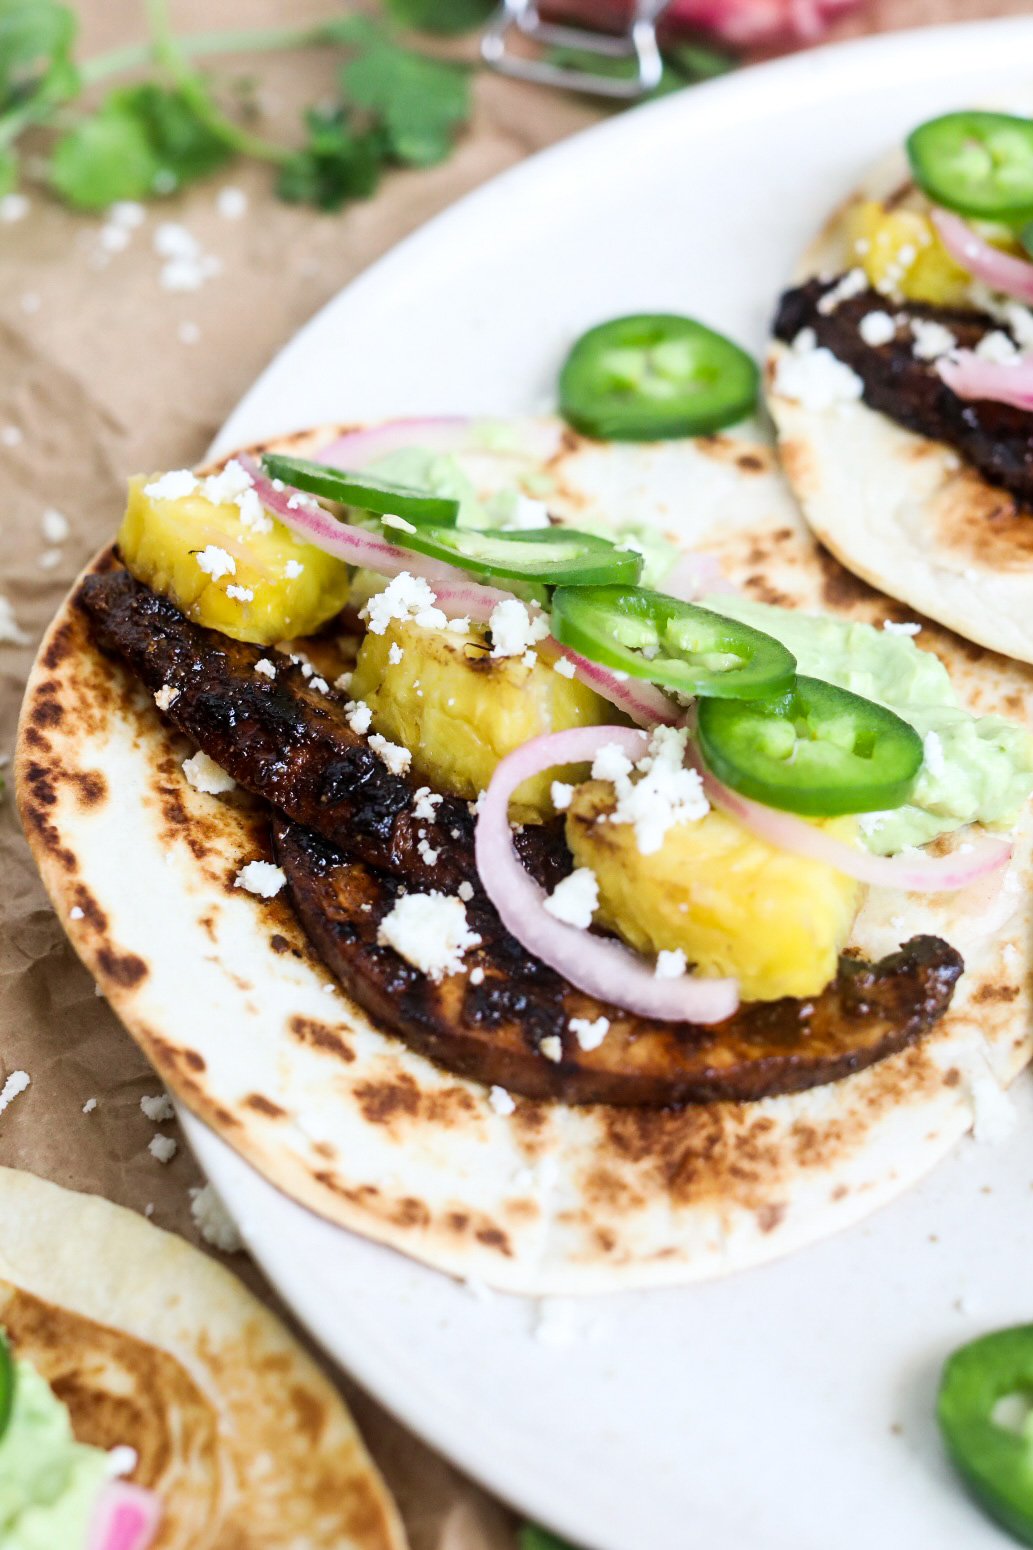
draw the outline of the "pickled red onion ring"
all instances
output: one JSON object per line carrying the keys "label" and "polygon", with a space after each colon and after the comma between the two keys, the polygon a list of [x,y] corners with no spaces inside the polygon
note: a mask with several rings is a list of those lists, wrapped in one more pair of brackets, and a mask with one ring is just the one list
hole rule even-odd
{"label": "pickled red onion ring", "polygon": [[348,431],[317,451],[318,460],[335,467],[360,469],[375,460],[398,450],[413,448],[439,453],[484,453],[496,457],[544,462],[558,450],[564,427],[548,421],[517,421],[515,429],[516,439],[513,445],[492,445],[491,428],[502,424],[509,433],[515,428],[508,422],[482,417],[442,416],[393,420]]}
{"label": "pickled red onion ring", "polygon": [[788,812],[774,809],[737,794],[708,771],[693,741],[688,742],[687,759],[701,774],[705,793],[712,805],[726,812],[750,832],[775,848],[828,865],[869,885],[926,893],[957,891],[1005,866],[1012,855],[1012,844],[987,835],[973,840],[969,851],[940,857],[917,855],[878,856],[836,840],[810,822]]}
{"label": "pickled red onion ring", "polygon": [[1003,252],[979,236],[962,217],[937,207],[931,214],[944,246],[959,265],[975,278],[982,281],[993,289],[1026,302],[1033,302],[1033,264]]}
{"label": "pickled red onion ring", "polygon": [[603,939],[556,919],[543,908],[544,892],[525,870],[514,850],[508,815],[510,795],[524,780],[555,766],[590,760],[605,746],[616,744],[629,759],[640,759],[648,746],[647,733],[624,727],[604,726],[580,728],[541,736],[515,750],[500,762],[481,801],[475,836],[476,864],[481,881],[504,925],[523,947],[586,993],[636,1014],[660,1020],[708,1024],[722,1021],[736,1011],[739,1001],[737,981],[686,976],[675,979],[657,978],[648,962],[614,940]]}
{"label": "pickled red onion ring", "polygon": [[1033,410],[1033,355],[1017,357],[1013,363],[1003,363],[982,359],[972,351],[959,350],[937,360],[935,369],[942,380],[958,397],[968,400],[983,400],[1002,403],[1026,410]]}
{"label": "pickled red onion ring", "polygon": [[[659,723],[673,725],[685,712],[652,684],[629,678],[625,679],[562,645],[551,634],[540,643],[571,663],[579,680],[628,715],[641,726],[651,727]],[[437,605],[452,617],[466,615],[481,622],[487,621],[498,603],[513,599],[514,595],[496,588],[469,583],[464,586],[434,585]]]}
{"label": "pickled red onion ring", "polygon": [[89,1530],[88,1550],[144,1550],[152,1543],[162,1516],[161,1502],[154,1493],[122,1480],[112,1480],[103,1487],[95,1504]]}
{"label": "pickled red onion ring", "polygon": [[[467,575],[454,567],[391,544],[362,529],[339,522],[309,495],[288,487],[278,490],[252,457],[241,453],[237,460],[251,478],[254,489],[264,507],[293,532],[322,551],[354,565],[368,568],[385,575],[394,576],[404,571],[432,582],[438,580],[466,583]],[[290,505],[298,496],[297,505]]]}

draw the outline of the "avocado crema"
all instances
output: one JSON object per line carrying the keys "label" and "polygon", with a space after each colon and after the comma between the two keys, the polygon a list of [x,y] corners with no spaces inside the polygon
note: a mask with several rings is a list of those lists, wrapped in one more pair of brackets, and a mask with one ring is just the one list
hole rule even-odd
{"label": "avocado crema", "polygon": [[104,1451],[75,1441],[68,1411],[37,1371],[26,1360],[14,1363],[15,1376],[13,1408],[8,1426],[0,1440],[0,1544],[7,1550],[84,1550],[91,1518],[101,1487],[113,1476],[112,1457]]}
{"label": "avocado crema", "polygon": [[700,604],[772,635],[795,654],[801,674],[817,677],[887,706],[912,725],[924,742],[925,758],[909,803],[893,811],[863,815],[860,828],[866,846],[875,853],[893,854],[908,846],[919,846],[968,823],[979,822],[994,829],[1013,826],[1033,788],[1033,738],[1026,730],[996,715],[975,717],[960,706],[945,666],[933,652],[919,648],[912,637],[898,629],[881,630],[864,623],[801,613],[723,593],[701,598]]}

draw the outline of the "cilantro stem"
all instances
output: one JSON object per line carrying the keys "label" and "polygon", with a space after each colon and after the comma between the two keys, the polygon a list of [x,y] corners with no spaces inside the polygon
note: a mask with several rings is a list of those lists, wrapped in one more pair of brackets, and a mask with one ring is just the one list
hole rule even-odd
{"label": "cilantro stem", "polygon": [[146,0],[146,8],[153,39],[153,56],[166,70],[201,123],[233,150],[256,159],[283,165],[290,159],[292,152],[244,129],[223,113],[212,99],[172,31],[167,10],[166,0]]}
{"label": "cilantro stem", "polygon": [[[182,35],[178,40],[178,49],[186,58],[237,52],[244,53],[301,49],[339,40],[340,20],[331,20],[295,28],[283,27],[221,30]],[[154,41],[128,45],[84,61],[78,66],[82,86],[87,87],[114,75],[127,73],[153,63],[157,53]]]}

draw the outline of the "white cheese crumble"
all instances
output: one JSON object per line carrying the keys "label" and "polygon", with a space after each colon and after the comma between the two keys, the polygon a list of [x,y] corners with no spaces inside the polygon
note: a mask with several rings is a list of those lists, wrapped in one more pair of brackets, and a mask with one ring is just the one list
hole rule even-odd
{"label": "white cheese crumble", "polygon": [[62,556],[60,549],[51,549],[44,552],[39,558],[38,562],[41,568],[48,570],[55,568],[61,562]]}
{"label": "white cheese crumble", "polygon": [[8,1076],[0,1092],[0,1112],[4,1111],[12,1101],[16,1097],[26,1090],[30,1084],[30,1076],[23,1070],[16,1070]]}
{"label": "white cheese crumble", "polygon": [[236,503],[240,511],[240,520],[242,527],[257,534],[267,534],[273,530],[273,520],[267,512],[254,489],[248,489],[236,498]]}
{"label": "white cheese crumble", "polygon": [[369,746],[382,760],[392,774],[401,775],[408,771],[412,761],[412,755],[409,749],[391,742],[380,734],[374,734],[369,737]]}
{"label": "white cheese crumble", "polygon": [[543,1037],[539,1044],[539,1050],[543,1057],[554,1063],[559,1063],[562,1059],[562,1044],[559,1036],[554,1034]]}
{"label": "white cheese crumble", "polygon": [[917,622],[899,622],[891,620],[884,620],[882,627],[884,632],[893,635],[915,637],[922,629],[922,625]]}
{"label": "white cheese crumble", "polygon": [[276,668],[274,663],[268,658],[261,658],[255,664],[255,672],[272,680],[276,678]]}
{"label": "white cheese crumble", "polygon": [[51,544],[60,544],[68,538],[70,531],[70,524],[68,518],[56,508],[49,507],[44,510],[41,519],[41,529],[44,539]]}
{"label": "white cheese crumble", "polygon": [[202,491],[204,498],[211,503],[217,505],[234,503],[246,494],[252,491],[253,481],[250,475],[237,459],[230,459],[222,470],[204,479]]}
{"label": "white cheese crumble", "polygon": [[530,669],[536,665],[538,658],[538,654],[532,649],[528,649],[523,655],[521,659],[524,666]]}
{"label": "white cheese crumble", "polygon": [[876,348],[890,342],[895,337],[896,325],[893,319],[887,312],[880,310],[873,310],[862,317],[858,325],[858,332],[863,342],[871,347]]}
{"label": "white cheese crumble", "polygon": [[575,668],[573,663],[566,657],[559,657],[553,664],[554,671],[566,678],[571,679],[575,677]]}
{"label": "white cheese crumble", "polygon": [[137,1466],[138,1460],[137,1450],[131,1446],[123,1444],[116,1446],[109,1450],[107,1460],[107,1468],[109,1475],[113,1478],[119,1478],[131,1475]]}
{"label": "white cheese crumble", "polygon": [[654,973],[657,979],[674,979],[683,977],[687,971],[687,960],[683,949],[667,950],[661,949],[657,955]]}
{"label": "white cheese crumble", "polygon": [[409,533],[416,533],[417,527],[402,517],[392,514],[385,514],[381,516],[381,523],[383,527],[403,531]]}
{"label": "white cheese crumble", "polygon": [[598,885],[595,873],[588,867],[578,867],[558,883],[550,895],[543,900],[543,908],[557,920],[583,930],[591,925],[594,912],[598,905]]}
{"label": "white cheese crumble", "polygon": [[9,448],[14,448],[22,444],[24,439],[23,434],[19,427],[13,424],[6,424],[0,427],[0,445]]}
{"label": "white cheese crumble", "polygon": [[863,381],[848,365],[840,361],[828,348],[817,346],[814,329],[803,329],[794,339],[790,352],[780,357],[773,384],[775,392],[810,409],[824,410],[839,404],[859,400],[863,393]]}
{"label": "white cheese crumble", "polygon": [[842,302],[860,294],[868,288],[868,276],[862,268],[855,267],[844,274],[820,299],[817,304],[817,311],[824,315],[831,315]]}
{"label": "white cheese crumble", "polygon": [[287,579],[297,579],[303,573],[304,565],[300,562],[294,559],[289,559],[286,563],[284,569],[284,574]]}
{"label": "white cheese crumble", "polygon": [[431,847],[425,837],[420,837],[417,844],[417,850],[421,858],[427,866],[432,866],[436,865],[439,855],[439,851]]}
{"label": "white cheese crumble", "polygon": [[633,768],[633,764],[616,744],[606,744],[598,750],[591,767],[592,779],[615,782],[629,775]]}
{"label": "white cheese crumble", "polygon": [[930,730],[923,740],[924,765],[932,778],[937,779],[946,772],[946,764],[941,740],[936,730]]}
{"label": "white cheese crumble", "polygon": [[553,781],[551,787],[551,798],[553,805],[557,811],[565,811],[569,806],[575,789],[574,785],[559,781]]}
{"label": "white cheese crumble", "polygon": [[601,1045],[610,1027],[609,1020],[603,1015],[593,1021],[585,1018],[571,1018],[568,1023],[569,1030],[576,1036],[579,1047],[585,1051],[593,1050]]}
{"label": "white cheese crumble", "polygon": [[30,202],[26,195],[19,192],[11,192],[0,198],[0,222],[7,224],[19,221],[26,217],[30,209]]}
{"label": "white cheese crumble", "polygon": [[412,619],[419,626],[430,629],[442,629],[447,622],[445,614],[435,606],[435,594],[425,579],[403,571],[391,580],[385,590],[371,597],[359,616],[367,619],[370,633],[383,635],[391,620],[406,621]]}
{"label": "white cheese crumble", "polygon": [[84,910],[79,906],[73,906],[69,912],[69,918],[72,920],[79,920],[84,918]]}
{"label": "white cheese crumble", "polygon": [[1020,358],[1016,345],[1009,335],[1000,330],[993,330],[985,335],[976,346],[973,353],[979,358],[996,364],[1007,365],[1017,364]]}
{"label": "white cheese crumble", "polygon": [[97,1107],[97,1099],[94,1097],[87,1100],[85,1104],[82,1107],[82,1113],[87,1114],[92,1113]]}
{"label": "white cheese crumble", "polygon": [[168,471],[154,481],[144,486],[144,494],[152,500],[180,500],[192,494],[197,490],[197,479],[190,469]]}
{"label": "white cheese crumble", "polygon": [[471,985],[477,986],[484,982],[485,976],[485,972],[482,966],[476,966],[470,973],[469,977]]}
{"label": "white cheese crumble", "polygon": [[458,887],[457,892],[460,899],[465,903],[470,902],[474,894],[474,889],[472,884],[468,881],[463,881]]}
{"label": "white cheese crumble", "polygon": [[176,1154],[178,1147],[176,1140],[161,1134],[155,1134],[148,1144],[148,1151],[159,1163],[168,1164]]}
{"label": "white cheese crumble", "polygon": [[481,943],[481,936],[468,928],[465,906],[460,898],[433,891],[429,893],[408,893],[400,897],[377,929],[378,944],[390,946],[406,961],[437,983],[446,975],[461,972],[463,953]]}
{"label": "white cheese crumble", "polygon": [[[345,706],[344,714],[350,728],[357,735],[361,736],[368,732],[372,722],[372,710],[365,701],[348,701]],[[337,684],[343,688],[347,687],[340,684],[340,679]],[[351,675],[347,675],[349,679],[349,688]]]}
{"label": "white cheese crumble", "polygon": [[204,550],[197,553],[196,558],[198,567],[216,581],[226,574],[236,574],[236,561],[226,550],[214,545],[208,545]]}
{"label": "white cheese crumble", "polygon": [[243,1248],[243,1242],[235,1224],[210,1183],[200,1187],[194,1187],[189,1190],[191,1215],[203,1240],[225,1253],[235,1253]]}
{"label": "white cheese crumble", "polygon": [[270,862],[257,860],[246,864],[238,873],[234,882],[234,888],[242,888],[251,893],[262,898],[269,899],[275,897],[286,884],[286,876],[283,869]]}
{"label": "white cheese crumble", "polygon": [[221,217],[228,220],[237,220],[243,217],[248,208],[248,197],[243,190],[236,186],[228,185],[220,189],[216,197],[216,210]]}
{"label": "white cheese crumble", "polygon": [[946,327],[937,321],[915,318],[910,320],[910,327],[914,340],[913,353],[916,358],[926,361],[934,361],[957,347],[957,337]]}
{"label": "white cheese crumble", "polygon": [[489,1091],[489,1104],[497,1114],[504,1116],[510,1115],[515,1111],[516,1105],[510,1093],[500,1086],[494,1084]]}
{"label": "white cheese crumble", "polygon": [[183,762],[182,769],[189,784],[202,793],[215,795],[224,793],[234,789],[236,783],[234,779],[203,751],[198,751],[195,755]]}
{"label": "white cheese crumble", "polygon": [[10,600],[0,593],[0,643],[7,643],[17,645],[27,645],[31,637],[18,626]]}
{"label": "white cheese crumble", "polygon": [[520,656],[531,646],[545,638],[549,633],[549,620],[543,613],[532,618],[526,605],[513,597],[498,603],[490,614],[489,627],[492,638],[492,658],[500,658]]}
{"label": "white cheese crumble", "polygon": [[433,792],[429,786],[422,786],[416,789],[413,805],[413,813],[416,818],[432,822],[436,820],[436,809],[444,800],[443,795]]}
{"label": "white cheese crumble", "polygon": [[229,584],[226,588],[226,596],[232,599],[244,602],[251,602],[254,598],[254,593],[253,589],[234,584]]}
{"label": "white cheese crumble", "polygon": [[471,621],[468,615],[460,618],[454,618],[446,621],[445,629],[450,632],[460,634],[465,634],[469,632]]}
{"label": "white cheese crumble", "polygon": [[639,853],[647,855],[658,851],[668,830],[678,823],[697,821],[706,815],[710,805],[704,794],[699,773],[683,764],[688,730],[658,725],[653,732],[647,752],[634,768],[643,777],[634,782],[628,774],[614,782],[617,800],[610,822],[633,824]]}
{"label": "white cheese crumble", "polygon": [[545,503],[518,492],[513,497],[507,520],[502,525],[501,531],[527,531],[549,527],[550,521],[549,514]]}
{"label": "white cheese crumble", "polygon": [[180,695],[180,691],[172,685],[165,684],[154,695],[154,700],[158,709],[164,712],[168,712]]}
{"label": "white cheese crumble", "polygon": [[398,665],[402,660],[404,654],[403,648],[395,642],[390,645],[388,655],[388,660],[391,665]]}
{"label": "white cheese crumble", "polygon": [[330,691],[329,683],[322,677],[317,675],[311,677],[309,681],[309,686],[312,690],[321,694],[328,694]]}
{"label": "white cheese crumble", "polygon": [[175,1116],[175,1111],[171,1100],[166,1092],[153,1096],[142,1096],[140,1100],[140,1107],[145,1116],[153,1123],[160,1123],[172,1120]]}
{"label": "white cheese crumble", "polygon": [[350,692],[353,676],[352,671],[344,671],[334,680],[334,688],[341,692],[346,693]]}

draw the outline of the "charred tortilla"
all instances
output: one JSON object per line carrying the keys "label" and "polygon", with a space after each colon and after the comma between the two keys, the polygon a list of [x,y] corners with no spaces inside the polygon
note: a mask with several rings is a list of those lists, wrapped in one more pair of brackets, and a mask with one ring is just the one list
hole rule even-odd
{"label": "charred tortilla", "polygon": [[[44,643],[28,693],[17,759],[23,817],[52,895],[77,947],[122,1017],[176,1092],[282,1189],[325,1215],[449,1271],[530,1293],[597,1291],[713,1276],[787,1251],[852,1221],[918,1178],[970,1124],[980,1095],[1005,1085],[1030,1056],[1028,829],[1019,834],[1012,874],[996,901],[870,892],[851,945],[874,962],[916,937],[939,937],[967,964],[948,1011],[923,1038],[845,1080],[755,1102],[711,1102],[670,1110],[550,1103],[516,1095],[512,1113],[499,1112],[486,1085],[449,1074],[401,1041],[332,981],[284,893],[264,902],[233,886],[244,862],[271,858],[267,805],[240,790],[216,799],[187,786],[180,765],[194,748],[154,710],[153,694],[91,642],[86,614],[70,600]],[[548,466],[551,508],[568,518],[586,509],[651,523],[716,557],[726,577],[760,599],[879,622],[894,610],[818,551],[802,525],[766,446],[729,435],[657,447],[606,447],[568,435]],[[920,642],[943,655],[964,704],[1020,717],[1033,675],[928,625]],[[315,434],[289,443],[302,454],[320,444]]]}
{"label": "charred tortilla", "polygon": [[100,1197],[72,1193],[28,1174],[0,1168],[0,1320],[16,1357],[28,1360],[68,1407],[76,1440],[103,1449],[129,1444],[137,1456],[131,1481],[160,1495],[164,1514],[152,1550],[403,1550],[406,1538],[393,1504],[339,1396],[284,1328],[230,1273],[180,1239]]}
{"label": "charred tortilla", "polygon": [[[942,383],[931,362],[915,358],[904,329],[913,320],[944,323],[960,344],[973,349],[988,332],[1009,333],[1009,325],[981,311],[899,303],[868,289],[844,298],[829,312],[821,304],[838,277],[853,267],[845,226],[852,206],[864,197],[899,203],[913,193],[903,152],[882,161],[801,256],[793,285],[778,304],[768,362],[768,403],[778,430],[781,455],[790,483],[816,536],[849,570],[890,596],[981,645],[1024,662],[1033,660],[1033,415],[1001,404],[962,401]],[[862,379],[862,399],[812,408],[777,391],[777,371],[802,329],[807,329]],[[867,347],[857,330],[861,318],[878,310],[899,320],[896,340]]]}

